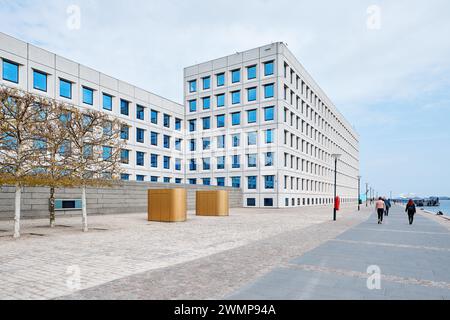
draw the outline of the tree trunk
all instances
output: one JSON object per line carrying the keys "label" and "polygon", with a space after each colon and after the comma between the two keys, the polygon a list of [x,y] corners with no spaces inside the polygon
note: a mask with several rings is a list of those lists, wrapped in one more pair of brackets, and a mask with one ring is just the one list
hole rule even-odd
{"label": "tree trunk", "polygon": [[53,228],[55,227],[55,189],[54,187],[50,187],[50,197],[49,202],[50,220],[50,227]]}
{"label": "tree trunk", "polygon": [[14,233],[13,237],[15,238],[19,238],[20,236],[20,225],[21,205],[21,187],[18,183],[15,186],[15,206],[14,225]]}
{"label": "tree trunk", "polygon": [[86,186],[83,186],[82,189],[82,222],[83,232],[87,232],[88,230],[87,217],[87,213],[86,194]]}

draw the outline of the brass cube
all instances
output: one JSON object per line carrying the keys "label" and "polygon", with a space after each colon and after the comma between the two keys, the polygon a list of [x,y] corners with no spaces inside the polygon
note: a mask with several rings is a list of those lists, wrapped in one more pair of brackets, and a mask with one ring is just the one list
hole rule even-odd
{"label": "brass cube", "polygon": [[201,216],[229,216],[229,202],[228,191],[222,190],[216,191],[196,191],[196,215]]}
{"label": "brass cube", "polygon": [[186,189],[177,188],[173,189],[148,189],[148,221],[167,222],[183,222],[187,220],[187,204]]}

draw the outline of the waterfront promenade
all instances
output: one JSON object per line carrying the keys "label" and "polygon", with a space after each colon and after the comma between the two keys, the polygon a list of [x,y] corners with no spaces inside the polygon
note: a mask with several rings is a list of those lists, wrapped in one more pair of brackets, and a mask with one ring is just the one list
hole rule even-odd
{"label": "waterfront promenade", "polygon": [[[324,243],[311,251],[292,260],[288,263],[275,269],[230,295],[230,299],[387,299],[450,299],[450,242],[449,221],[422,213],[416,214],[414,224],[409,226],[403,207],[394,206],[382,225],[377,225],[376,213],[372,214],[368,220],[350,229],[331,240]],[[368,284],[369,271],[371,276]]]}

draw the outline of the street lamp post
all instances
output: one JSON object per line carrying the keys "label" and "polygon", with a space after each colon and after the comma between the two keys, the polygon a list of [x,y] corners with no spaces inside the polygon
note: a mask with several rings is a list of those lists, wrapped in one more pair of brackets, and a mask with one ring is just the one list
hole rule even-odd
{"label": "street lamp post", "polygon": [[358,211],[360,211],[360,204],[361,200],[360,193],[360,185],[361,177],[359,174],[358,179]]}
{"label": "street lamp post", "polygon": [[368,183],[366,183],[366,194],[365,192],[366,198],[366,207],[368,207],[368,197],[369,199],[368,191],[369,193],[368,188]]}
{"label": "street lamp post", "polygon": [[333,217],[333,221],[336,221],[337,210],[336,207],[337,187],[337,164],[339,157],[340,159],[341,154],[332,154],[332,156],[335,160],[335,167],[334,186],[334,200]]}

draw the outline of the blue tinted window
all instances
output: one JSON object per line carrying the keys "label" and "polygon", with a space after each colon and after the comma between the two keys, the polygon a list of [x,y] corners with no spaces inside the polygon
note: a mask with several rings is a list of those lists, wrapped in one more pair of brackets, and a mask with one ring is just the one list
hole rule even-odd
{"label": "blue tinted window", "polygon": [[203,170],[210,170],[211,166],[210,168],[210,158],[203,158],[202,160],[203,166]]}
{"label": "blue tinted window", "polygon": [[265,184],[265,189],[274,189],[274,175],[270,175],[268,176],[264,176]]}
{"label": "blue tinted window", "polygon": [[256,101],[257,97],[257,92],[256,88],[251,88],[247,89],[248,98],[247,96],[248,101]]}
{"label": "blue tinted window", "polygon": [[217,185],[218,186],[225,186],[225,178],[223,177],[218,177],[217,179],[216,177]]}
{"label": "blue tinted window", "polygon": [[266,121],[270,121],[274,120],[274,107],[267,107],[265,108],[264,109],[264,120]]}
{"label": "blue tinted window", "polygon": [[176,130],[180,131],[181,130],[181,126],[182,120],[178,118],[176,118],[175,121],[175,130]]}
{"label": "blue tinted window", "polygon": [[218,115],[217,117],[216,115],[217,123],[217,128],[221,128],[225,126],[225,115]]}
{"label": "blue tinted window", "polygon": [[248,145],[256,145],[257,143],[257,132],[249,132],[248,135]]}
{"label": "blue tinted window", "polygon": [[265,142],[268,143],[273,143],[273,129],[269,129],[265,131]]}
{"label": "blue tinted window", "polygon": [[121,180],[126,181],[130,180],[130,174],[121,174]]}
{"label": "blue tinted window", "polygon": [[255,123],[257,120],[257,110],[255,109],[256,110],[251,110],[247,111],[247,119],[248,123]]}
{"label": "blue tinted window", "polygon": [[170,183],[171,182],[171,178],[169,177],[164,177],[163,180],[164,183]]}
{"label": "blue tinted window", "polygon": [[232,99],[232,104],[236,104],[240,103],[240,91],[235,91],[231,93]]}
{"label": "blue tinted window", "polygon": [[128,164],[129,162],[129,150],[123,149],[121,151],[121,163]]}
{"label": "blue tinted window", "polygon": [[142,182],[145,181],[145,176],[143,175],[136,175],[136,181]]}
{"label": "blue tinted window", "polygon": [[156,146],[158,145],[158,133],[156,132],[151,132],[151,145]]}
{"label": "blue tinted window", "polygon": [[240,82],[240,69],[236,69],[238,70],[234,70],[230,73],[232,73],[232,83],[235,83]]}
{"label": "blue tinted window", "polygon": [[178,138],[176,138],[175,143],[175,148],[176,150],[181,151],[181,147],[182,139]]}
{"label": "blue tinted window", "polygon": [[257,72],[256,64],[255,66],[251,66],[247,68],[247,76],[248,80],[255,79],[256,77],[256,70]]}
{"label": "blue tinted window", "polygon": [[66,98],[71,99],[72,97],[72,83],[68,81],[61,79],[60,80],[60,96]]}
{"label": "blue tinted window", "polygon": [[231,114],[232,120],[232,125],[239,125],[240,123],[240,117],[241,113],[240,112],[236,112]]}
{"label": "blue tinted window", "polygon": [[190,139],[189,144],[189,150],[192,151],[196,151],[196,139]]}
{"label": "blue tinted window", "polygon": [[170,124],[171,116],[167,114],[164,114],[163,119],[163,126],[169,128],[170,128]]}
{"label": "blue tinted window", "polygon": [[240,168],[240,155],[233,155],[232,158],[232,168]]}
{"label": "blue tinted window", "polygon": [[248,189],[256,189],[257,187],[257,177],[255,176],[249,176],[247,177],[248,181]]}
{"label": "blue tinted window", "polygon": [[257,154],[248,154],[248,167],[257,167]]}
{"label": "blue tinted window", "polygon": [[[83,101],[84,103],[92,105],[93,103],[93,91],[90,89],[83,87]],[[103,93],[103,109],[111,111],[112,109],[112,96]]]}
{"label": "blue tinted window", "polygon": [[105,146],[104,145],[102,154],[103,160],[107,161],[111,158],[112,154],[112,147]]}
{"label": "blue tinted window", "polygon": [[211,89],[210,88],[210,81],[211,83],[210,79],[212,79],[208,76],[209,77],[205,77],[201,80],[203,80],[203,90]]}
{"label": "blue tinted window", "polygon": [[203,123],[203,129],[205,130],[210,129],[210,117],[206,117],[202,119]]}
{"label": "blue tinted window", "polygon": [[155,110],[151,110],[151,123],[156,124],[158,124],[158,111]]}
{"label": "blue tinted window", "polygon": [[219,156],[221,157],[217,157],[217,169],[225,169],[225,156]]}
{"label": "blue tinted window", "polygon": [[188,179],[189,184],[194,185],[198,184],[197,183],[197,179],[195,178],[192,178]]}
{"label": "blue tinted window", "polygon": [[247,206],[254,207],[252,206],[256,206],[256,199],[254,198],[247,198]]}
{"label": "blue tinted window", "polygon": [[164,169],[170,169],[170,159],[172,159],[168,156],[164,156],[163,161],[163,165]]}
{"label": "blue tinted window", "polygon": [[175,160],[175,170],[180,171],[181,169],[181,159],[177,158]]}
{"label": "blue tinted window", "polygon": [[140,166],[144,166],[144,160],[145,154],[142,152],[136,152],[136,165]]}
{"label": "blue tinted window", "polygon": [[267,152],[265,156],[265,166],[273,166],[273,160],[274,160],[273,156],[273,152]]}
{"label": "blue tinted window", "polygon": [[210,185],[211,183],[211,179],[209,178],[204,178],[202,179],[203,185]]}
{"label": "blue tinted window", "polygon": [[189,111],[191,112],[195,112],[197,109],[197,101],[195,100],[190,100],[189,103]]}
{"label": "blue tinted window", "polygon": [[216,96],[217,98],[217,107],[223,107],[225,104],[225,96],[224,94],[221,94]]}
{"label": "blue tinted window", "polygon": [[235,134],[233,135],[232,136],[232,146],[235,147],[239,147],[240,145],[240,134]]}
{"label": "blue tinted window", "polygon": [[137,105],[136,110],[136,118],[140,120],[144,120],[145,110],[146,109],[142,106],[141,105]]}
{"label": "blue tinted window", "polygon": [[196,92],[197,90],[197,81],[195,80],[191,80],[193,81],[189,81],[189,92]]}
{"label": "blue tinted window", "polygon": [[268,207],[272,207],[273,205],[273,198],[264,198],[264,206]]}
{"label": "blue tinted window", "polygon": [[33,88],[42,91],[47,91],[47,74],[44,73],[36,70],[33,70]]}
{"label": "blue tinted window", "polygon": [[219,73],[221,74],[217,74],[217,85],[218,87],[223,86],[224,86],[225,82],[225,74],[223,73]]}
{"label": "blue tinted window", "polygon": [[180,178],[175,178],[175,183],[177,184],[181,184],[182,183],[182,179]]}
{"label": "blue tinted window", "polygon": [[190,171],[196,171],[197,168],[196,161],[195,159],[190,159],[189,167]]}
{"label": "blue tinted window", "polygon": [[202,144],[203,150],[207,150],[211,148],[210,147],[211,142],[210,138],[202,138]]}
{"label": "blue tinted window", "polygon": [[203,105],[203,109],[206,110],[210,109],[210,101],[211,101],[210,97],[204,97],[203,99],[202,97]]}
{"label": "blue tinted window", "polygon": [[273,75],[274,71],[274,63],[275,62],[272,61],[264,63],[264,72],[265,76]]}
{"label": "blue tinted window", "polygon": [[18,83],[19,81],[19,65],[15,63],[4,60],[3,61],[3,79],[11,82]]}
{"label": "blue tinted window", "polygon": [[196,131],[196,120],[194,119],[190,120],[189,121],[189,131],[192,132]]}
{"label": "blue tinted window", "polygon": [[121,99],[120,103],[121,107],[121,114],[123,115],[127,115],[128,117],[129,113],[129,102],[125,100]]}
{"label": "blue tinted window", "polygon": [[121,131],[120,135],[121,139],[128,140],[129,138],[129,127],[124,125],[124,126],[121,127]]}
{"label": "blue tinted window", "polygon": [[231,178],[232,180],[232,187],[235,188],[240,188],[241,186],[241,177],[233,177]]}
{"label": "blue tinted window", "polygon": [[158,178],[160,177],[155,176],[151,176],[150,181],[153,182],[158,182]]}
{"label": "blue tinted window", "polygon": [[164,135],[163,140],[163,144],[164,148],[170,148],[170,143],[171,137],[167,135]]}
{"label": "blue tinted window", "polygon": [[145,131],[143,129],[137,128],[136,131],[136,141],[140,143],[144,143],[144,139]]}
{"label": "blue tinted window", "polygon": [[151,154],[150,157],[151,167],[156,168],[158,167],[158,155],[154,154]]}
{"label": "blue tinted window", "polygon": [[272,98],[274,95],[274,85],[272,84],[268,84],[270,85],[265,85],[264,88],[264,92],[265,98]]}
{"label": "blue tinted window", "polygon": [[225,135],[220,135],[222,136],[218,136],[217,139],[217,148],[225,148]]}

